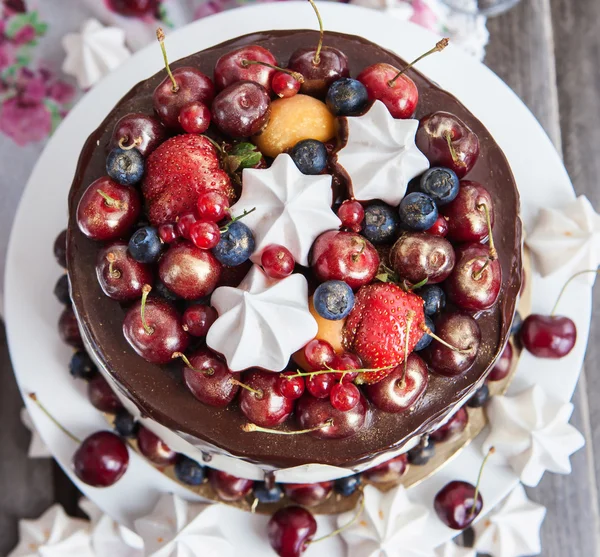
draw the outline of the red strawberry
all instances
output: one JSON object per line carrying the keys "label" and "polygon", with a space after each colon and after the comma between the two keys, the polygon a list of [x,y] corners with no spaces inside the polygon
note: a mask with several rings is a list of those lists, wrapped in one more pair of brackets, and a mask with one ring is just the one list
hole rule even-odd
{"label": "red strawberry", "polygon": [[198,135],[186,134],[173,137],[164,142],[148,157],[142,190],[147,203],[149,220],[155,226],[174,221],[181,214],[195,210],[199,194],[209,190],[215,190],[230,196],[232,190],[229,177],[220,167],[219,159],[215,148],[207,138]]}
{"label": "red strawberry", "polygon": [[357,354],[368,368],[390,368],[375,372],[362,373],[360,377],[364,382],[370,384],[378,382],[404,361],[408,317],[412,312],[412,321],[409,331],[408,353],[410,354],[424,333],[421,327],[424,322],[423,299],[411,292],[406,292],[393,283],[379,283],[362,287],[357,293],[354,307],[347,319],[344,328],[344,343],[346,348]]}

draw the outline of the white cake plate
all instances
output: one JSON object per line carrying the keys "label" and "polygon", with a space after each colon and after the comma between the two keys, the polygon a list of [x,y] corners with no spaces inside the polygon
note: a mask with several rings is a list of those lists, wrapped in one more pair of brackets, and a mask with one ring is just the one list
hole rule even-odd
{"label": "white cake plate", "polygon": [[[6,315],[8,339],[16,376],[23,395],[34,391],[55,416],[80,438],[107,426],[103,417],[88,401],[82,383],[72,380],[67,369],[71,351],[58,338],[56,325],[61,309],[51,292],[60,272],[52,254],[53,240],[67,223],[67,197],[81,148],[86,139],[118,101],[134,85],[162,68],[162,59],[156,43],[139,52],[90,91],[63,121],[35,166],[16,215],[9,246],[6,273]],[[510,89],[490,70],[452,45],[443,53],[425,59],[418,69],[459,98],[486,125],[510,161],[522,198],[522,218],[528,228],[540,207],[560,207],[575,198],[573,188],[558,155],[538,122]],[[150,512],[160,493],[171,491],[192,499],[194,494],[168,479],[133,451],[128,472],[114,487],[105,489],[90,488],[77,480],[71,472],[70,461],[76,446],[25,397],[28,407],[37,428],[53,454],[81,491],[117,520],[131,527],[134,519]],[[267,29],[316,28],[314,14],[307,2],[286,2],[250,6],[202,19],[168,36],[169,57],[174,60],[243,34]],[[536,382],[557,399],[570,400],[582,366],[590,324],[591,290],[580,285],[567,290],[559,309],[576,322],[579,338],[573,351],[560,361],[540,360],[524,352],[511,390],[516,391]],[[431,48],[438,38],[424,29],[365,8],[325,2],[319,6],[328,29],[359,35],[394,51],[408,60]],[[475,480],[481,459],[477,441],[425,482],[409,490],[411,498],[431,508],[434,494],[451,479]],[[240,555],[259,556],[269,553],[265,532],[267,518],[228,508],[223,525]],[[518,483],[510,469],[490,466],[481,485],[487,513]],[[549,312],[566,275],[544,279],[532,274],[526,278],[533,281],[533,311]],[[307,550],[307,557],[320,555],[343,556],[343,542],[337,536]],[[441,544],[457,534],[444,526],[432,513],[427,530],[428,536]],[[334,519],[319,516],[319,536],[331,530]]]}

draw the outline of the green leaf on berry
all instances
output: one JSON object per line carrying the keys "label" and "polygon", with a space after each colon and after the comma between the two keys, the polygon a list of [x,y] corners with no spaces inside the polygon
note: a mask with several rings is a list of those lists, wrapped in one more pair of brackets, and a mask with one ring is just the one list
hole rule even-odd
{"label": "green leaf on berry", "polygon": [[227,165],[228,171],[232,173],[245,168],[251,168],[258,164],[262,158],[262,154],[254,144],[246,142],[234,145],[227,155]]}
{"label": "green leaf on berry", "polygon": [[388,273],[383,273],[376,275],[376,277],[375,278],[381,282],[385,283],[389,282],[389,277]]}

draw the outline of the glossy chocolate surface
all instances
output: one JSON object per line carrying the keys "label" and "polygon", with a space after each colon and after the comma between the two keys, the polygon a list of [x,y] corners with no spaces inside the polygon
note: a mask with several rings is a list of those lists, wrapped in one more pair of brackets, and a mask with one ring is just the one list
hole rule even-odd
{"label": "glossy chocolate surface", "polygon": [[[88,140],[82,152],[69,199],[68,263],[74,305],[84,330],[100,361],[110,372],[123,391],[140,409],[142,414],[184,435],[187,440],[194,439],[201,448],[204,442],[225,452],[259,464],[288,468],[310,462],[349,467],[369,460],[378,454],[400,446],[415,435],[428,432],[477,388],[502,350],[507,339],[521,283],[521,225],[519,217],[519,197],[510,168],[502,152],[483,125],[457,100],[415,71],[410,69],[409,74],[417,84],[420,94],[416,118],[441,109],[454,113],[478,135],[481,145],[479,160],[466,178],[481,182],[491,192],[496,208],[495,239],[503,271],[503,286],[498,302],[492,310],[476,316],[482,332],[482,344],[475,365],[459,378],[447,378],[432,374],[425,395],[411,411],[400,414],[387,414],[372,408],[366,429],[350,438],[341,440],[320,440],[308,435],[286,436],[242,432],[241,427],[246,421],[235,402],[225,409],[206,406],[195,399],[185,386],[179,366],[154,366],[138,356],[123,337],[122,324],[126,309],[104,295],[95,277],[96,255],[101,246],[80,233],[74,220],[76,206],[87,185],[104,174],[106,150],[116,121],[129,112],[152,114],[152,91],[164,77],[164,71],[135,86],[120,102]],[[212,76],[215,61],[224,53],[246,44],[258,44],[272,50],[280,63],[285,64],[296,48],[316,44],[317,32],[294,30],[247,35],[173,63],[173,68],[189,64]],[[365,67],[376,62],[386,62],[402,68],[404,62],[393,54],[362,38],[326,32],[325,44],[341,49],[349,57],[351,73],[354,77]],[[294,420],[290,419],[285,427],[297,428]]]}

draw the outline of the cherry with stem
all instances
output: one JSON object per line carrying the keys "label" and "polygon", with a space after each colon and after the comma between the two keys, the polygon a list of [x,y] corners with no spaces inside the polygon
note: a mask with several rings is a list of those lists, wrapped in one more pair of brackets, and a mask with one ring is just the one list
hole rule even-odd
{"label": "cherry with stem", "polygon": [[432,49],[426,52],[419,56],[406,66],[397,73],[393,78],[388,81],[388,86],[392,87],[398,78],[420,61],[434,53],[443,51],[447,47],[449,43],[449,38],[444,38],[439,41],[436,44]]}
{"label": "cherry with stem", "polygon": [[304,83],[304,78],[302,74],[298,72],[285,68],[280,67],[269,63],[257,60],[251,60],[245,59],[240,62],[243,67],[247,67],[253,65],[259,65],[273,69],[291,76],[300,83]]}

